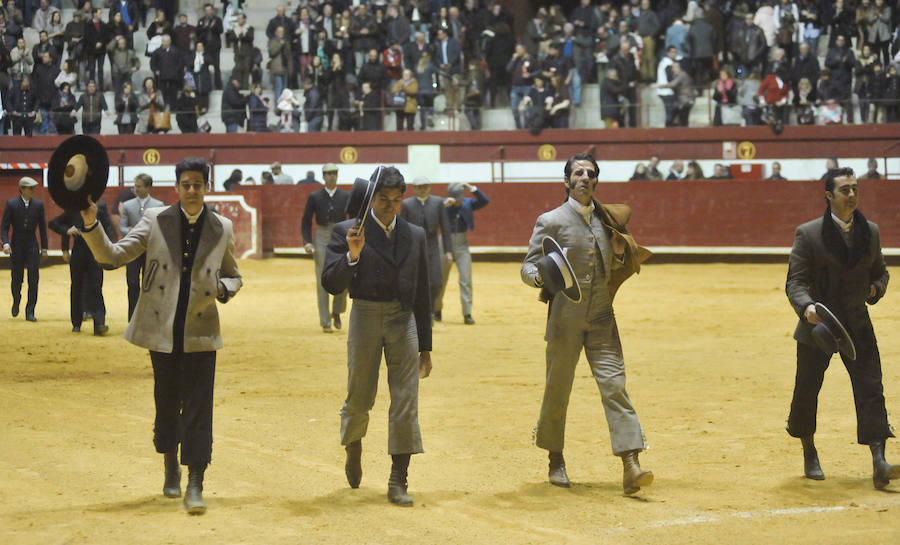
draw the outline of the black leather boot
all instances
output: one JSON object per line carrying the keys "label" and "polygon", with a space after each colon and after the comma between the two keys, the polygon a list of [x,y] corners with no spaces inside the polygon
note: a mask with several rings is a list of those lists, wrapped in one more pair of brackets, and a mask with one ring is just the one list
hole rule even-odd
{"label": "black leather boot", "polygon": [[194,515],[201,515],[205,513],[206,509],[206,505],[202,497],[203,481],[206,464],[202,465],[189,465],[189,470],[188,483],[186,488],[183,502],[185,507],[189,514]]}
{"label": "black leather boot", "polygon": [[414,503],[413,499],[407,492],[408,482],[407,484],[408,466],[410,457],[409,453],[400,455],[392,455],[392,467],[388,485],[387,497],[390,502],[405,507],[411,507]]}
{"label": "black leather boot", "polygon": [[886,487],[890,482],[890,480],[900,478],[900,465],[892,465],[887,462],[885,458],[885,441],[883,440],[869,444],[873,459],[873,484],[876,489],[881,489]]}
{"label": "black leather boot", "polygon": [[814,444],[814,439],[813,435],[801,437],[801,441],[803,449],[804,459],[804,472],[806,478],[814,480],[824,480],[825,476],[821,468],[817,454],[817,450]]}
{"label": "black leather boot", "polygon": [[359,487],[362,475],[361,460],[361,440],[356,440],[345,446],[346,453],[345,472],[346,477],[350,486],[355,489]]}
{"label": "black leather boot", "polygon": [[174,498],[181,497],[181,489],[180,484],[181,472],[177,457],[177,451],[164,453],[165,478],[163,492],[165,497]]}
{"label": "black leather boot", "polygon": [[566,472],[564,457],[561,451],[557,452],[549,451],[549,482],[553,485],[566,488],[570,487],[570,482]]}

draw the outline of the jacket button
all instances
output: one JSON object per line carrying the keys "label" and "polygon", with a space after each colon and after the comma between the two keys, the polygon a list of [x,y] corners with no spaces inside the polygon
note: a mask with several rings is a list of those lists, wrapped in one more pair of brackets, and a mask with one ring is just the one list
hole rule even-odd
{"label": "jacket button", "polygon": [[585,279],[586,281],[590,281],[592,279],[592,275],[589,273],[585,275]]}
{"label": "jacket button", "polygon": [[210,291],[206,291],[205,294],[206,296],[210,296],[211,294],[211,292]]}

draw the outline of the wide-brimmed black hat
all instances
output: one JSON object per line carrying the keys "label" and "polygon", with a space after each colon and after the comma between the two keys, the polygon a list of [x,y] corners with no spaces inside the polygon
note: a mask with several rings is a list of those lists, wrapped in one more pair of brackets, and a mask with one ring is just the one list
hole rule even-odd
{"label": "wide-brimmed black hat", "polygon": [[811,332],[812,337],[820,349],[824,352],[829,355],[833,354],[839,351],[852,360],[856,360],[856,349],[852,339],[846,329],[827,307],[821,303],[815,303],[816,313],[822,321],[815,325]]}
{"label": "wide-brimmed black hat", "polygon": [[54,202],[65,210],[82,210],[88,208],[88,195],[96,202],[100,199],[107,185],[109,170],[109,160],[105,149],[100,142],[89,136],[77,135],[67,139],[55,149],[51,157],[48,167],[48,187],[50,195]]}
{"label": "wide-brimmed black hat", "polygon": [[546,236],[542,241],[543,256],[537,261],[536,265],[543,280],[543,287],[553,295],[560,292],[572,301],[578,303],[581,299],[581,291],[573,269],[560,245],[551,236]]}
{"label": "wide-brimmed black hat", "polygon": [[369,181],[361,178],[356,178],[349,198],[347,209],[347,215],[348,219],[357,219],[361,223],[371,207],[371,202],[375,193],[378,189],[381,175],[382,167],[378,167]]}

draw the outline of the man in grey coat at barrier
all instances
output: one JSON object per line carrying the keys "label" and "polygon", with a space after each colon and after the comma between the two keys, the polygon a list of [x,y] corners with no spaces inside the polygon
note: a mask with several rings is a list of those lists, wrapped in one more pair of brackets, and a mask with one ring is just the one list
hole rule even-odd
{"label": "man in grey coat at barrier", "polygon": [[[546,332],[546,382],[540,416],[534,431],[535,445],[549,451],[549,482],[555,486],[570,487],[563,456],[567,406],[580,353],[584,351],[600,391],[609,429],[613,454],[623,459],[623,487],[626,494],[632,494],[653,482],[653,473],[640,468],[638,454],[646,448],[643,431],[625,386],[625,365],[612,304],[616,291],[623,281],[640,270],[640,264],[649,257],[649,251],[637,245],[625,227],[631,212],[626,205],[603,205],[593,199],[599,168],[592,156],[580,152],[566,162],[564,182],[568,198],[562,205],[538,217],[529,245],[529,249],[521,269],[522,280],[529,286],[541,288],[541,300],[550,304]],[[582,295],[578,302],[568,299],[562,291],[552,295],[546,290],[536,262],[542,257],[543,239],[548,236],[556,240],[565,250]]]}

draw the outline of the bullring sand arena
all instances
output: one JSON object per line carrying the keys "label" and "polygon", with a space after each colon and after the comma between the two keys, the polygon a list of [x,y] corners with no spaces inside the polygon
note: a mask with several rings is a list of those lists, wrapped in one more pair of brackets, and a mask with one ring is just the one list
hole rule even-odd
{"label": "bullring sand arena", "polygon": [[[869,448],[856,444],[855,417],[848,375],[835,357],[820,396],[817,443],[826,481],[804,480],[800,443],[784,432],[795,368],[794,315],[783,293],[787,264],[648,264],[619,291],[615,307],[626,358],[629,390],[652,448],[640,456],[657,480],[632,498],[622,496],[620,460],[612,455],[598,390],[583,359],[579,366],[569,409],[566,458],[572,489],[548,485],[546,452],[530,443],[543,390],[545,306],[537,301],[537,291],[520,283],[518,262],[475,262],[475,326],[463,326],[454,271],[445,297],[444,322],[435,325],[432,376],[420,384],[420,420],[426,453],[412,458],[409,483],[416,506],[401,510],[384,499],[391,458],[386,454],[387,398],[384,373],[363,452],[363,482],[358,490],[349,489],[344,476],[338,412],[346,392],[346,330],[324,335],[317,320],[312,259],[242,260],[245,287],[233,301],[220,307],[225,348],[219,353],[215,395],[213,462],[206,474],[204,495],[210,508],[204,517],[187,517],[179,500],[162,497],[163,462],[152,446],[152,371],[147,353],[122,339],[127,307],[124,269],[106,273],[104,288],[111,332],[107,338],[69,332],[67,266],[43,267],[36,324],[9,317],[9,269],[0,271],[3,334],[0,343],[0,544],[440,544],[682,544],[900,544],[900,482],[881,492],[872,487]],[[888,411],[900,412],[900,294],[895,283],[870,311],[880,343]],[[888,440],[888,460],[900,460],[900,441]]]}

